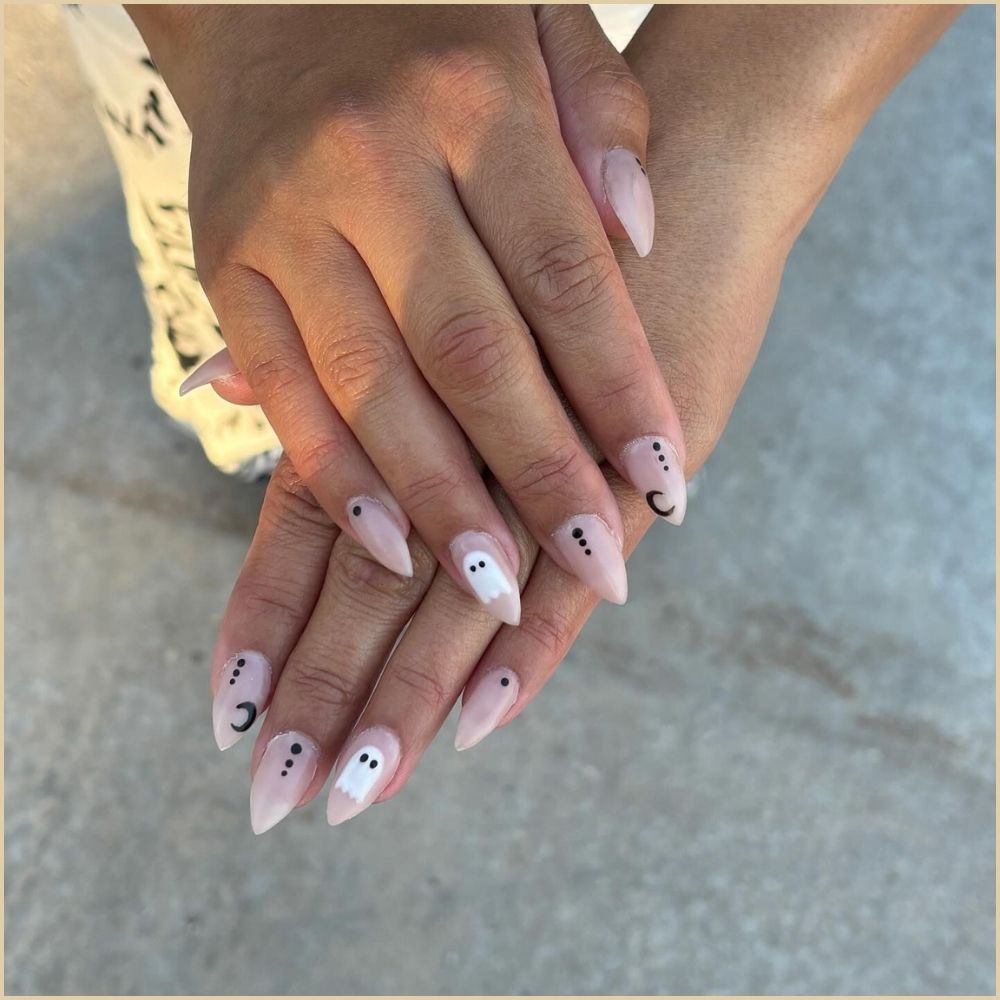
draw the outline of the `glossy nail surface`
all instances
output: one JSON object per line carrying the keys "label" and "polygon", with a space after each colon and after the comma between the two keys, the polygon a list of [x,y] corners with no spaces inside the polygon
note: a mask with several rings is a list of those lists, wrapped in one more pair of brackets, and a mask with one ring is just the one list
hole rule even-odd
{"label": "glossy nail surface", "polygon": [[480,532],[466,532],[452,540],[450,547],[452,557],[468,584],[469,588],[482,605],[503,622],[510,625],[517,625],[520,620],[520,598],[516,577],[499,545],[491,535]]}
{"label": "glossy nail surface", "polygon": [[232,358],[228,349],[225,348],[209,358],[191,373],[180,385],[178,391],[179,396],[183,396],[195,389],[220,379],[225,379],[240,373]]}
{"label": "glossy nail surface", "polygon": [[687,489],[681,464],[672,446],[664,436],[646,436],[628,444],[621,457],[630,483],[643,494],[649,507],[660,517],[674,524],[681,524],[685,516],[687,500]]}
{"label": "glossy nail surface", "polygon": [[334,783],[329,795],[327,807],[327,818],[330,825],[337,825],[356,816],[372,803],[391,780],[398,766],[401,753],[399,740],[391,730],[378,726],[361,731],[352,737],[338,761]]}
{"label": "glossy nail surface", "polygon": [[569,519],[551,536],[571,571],[576,576],[602,598],[616,604],[624,604],[627,598],[627,577],[625,564],[620,545],[602,518],[595,515],[579,515]]}
{"label": "glossy nail surface", "polygon": [[251,825],[254,833],[259,835],[272,828],[289,814],[298,804],[315,774],[319,753],[317,745],[302,733],[292,731],[275,735],[269,742],[255,772],[251,786],[250,799]]}
{"label": "glossy nail surface", "polygon": [[486,672],[463,702],[455,739],[455,750],[466,750],[478,744],[498,726],[515,702],[519,691],[518,675],[504,666]]}
{"label": "glossy nail surface", "polygon": [[645,257],[650,253],[653,241],[655,212],[653,197],[648,178],[640,160],[630,151],[624,148],[612,149],[606,154],[603,165],[602,176],[605,195],[640,257]]}
{"label": "glossy nail surface", "polygon": [[271,669],[269,662],[261,653],[250,650],[243,650],[231,657],[224,666],[213,702],[213,730],[219,750],[225,750],[234,744],[251,728],[265,704],[270,691]]}
{"label": "glossy nail surface", "polygon": [[412,561],[405,537],[397,521],[381,502],[371,497],[357,496],[347,502],[348,521],[358,540],[380,563],[392,571],[405,577],[413,577]]}

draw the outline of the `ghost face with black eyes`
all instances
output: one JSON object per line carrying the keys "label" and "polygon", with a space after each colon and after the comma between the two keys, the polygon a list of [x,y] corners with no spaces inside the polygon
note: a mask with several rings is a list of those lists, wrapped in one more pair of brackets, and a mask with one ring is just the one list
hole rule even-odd
{"label": "ghost face with black eyes", "polygon": [[382,753],[376,746],[366,745],[357,751],[337,779],[334,787],[348,796],[357,803],[363,803],[384,771],[384,758]]}

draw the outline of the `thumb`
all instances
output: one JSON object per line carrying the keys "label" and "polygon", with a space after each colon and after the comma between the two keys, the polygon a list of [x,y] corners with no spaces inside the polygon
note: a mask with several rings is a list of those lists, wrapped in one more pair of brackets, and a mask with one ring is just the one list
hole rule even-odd
{"label": "thumb", "polygon": [[548,4],[535,7],[539,42],[548,71],[564,142],[598,210],[608,236],[630,239],[640,257],[645,257],[651,250],[654,227],[654,201],[644,166],[650,114],[645,93],[624,60],[604,34],[589,6]]}

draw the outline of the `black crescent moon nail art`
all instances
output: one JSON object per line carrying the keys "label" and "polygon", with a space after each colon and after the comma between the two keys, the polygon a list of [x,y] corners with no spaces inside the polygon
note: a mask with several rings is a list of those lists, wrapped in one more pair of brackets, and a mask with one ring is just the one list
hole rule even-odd
{"label": "black crescent moon nail art", "polygon": [[247,731],[253,724],[257,716],[257,707],[251,702],[242,702],[235,706],[237,710],[244,710],[247,716],[245,720],[242,724],[238,725],[231,723],[231,728],[235,731],[241,733]]}
{"label": "black crescent moon nail art", "polygon": [[655,498],[664,494],[660,491],[653,490],[646,493],[645,499],[650,508],[659,516],[668,517],[674,513],[675,505],[673,505],[667,509],[662,509],[656,505]]}

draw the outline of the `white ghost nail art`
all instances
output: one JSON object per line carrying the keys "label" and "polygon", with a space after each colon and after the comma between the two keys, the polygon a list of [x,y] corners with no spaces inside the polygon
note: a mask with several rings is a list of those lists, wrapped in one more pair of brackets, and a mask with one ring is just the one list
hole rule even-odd
{"label": "white ghost nail art", "polygon": [[467,580],[481,602],[487,603],[512,592],[513,589],[506,575],[489,554],[481,551],[472,551],[467,554],[463,563],[463,569]]}
{"label": "white ghost nail art", "polygon": [[449,546],[455,567],[459,569],[471,592],[490,613],[507,624],[516,626],[520,619],[520,598],[514,569],[493,537],[487,533],[470,531],[457,536]]}
{"label": "white ghost nail art", "polygon": [[377,781],[382,776],[384,765],[384,756],[378,748],[371,745],[365,745],[355,754],[336,780],[334,787],[348,796],[356,803],[362,803],[369,794]]}

